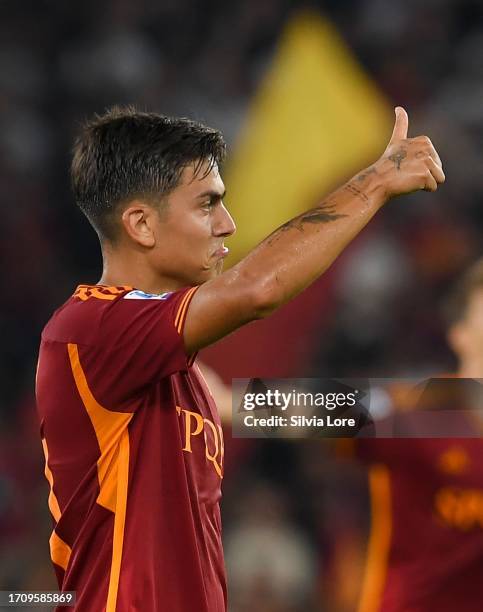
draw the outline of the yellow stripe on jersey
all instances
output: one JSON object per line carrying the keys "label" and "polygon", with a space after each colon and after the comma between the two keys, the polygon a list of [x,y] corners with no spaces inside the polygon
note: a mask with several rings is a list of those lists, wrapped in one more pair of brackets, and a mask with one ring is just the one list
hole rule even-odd
{"label": "yellow stripe on jersey", "polygon": [[62,540],[57,534],[54,529],[50,538],[49,543],[50,548],[51,558],[54,563],[60,567],[65,571],[68,565],[72,551],[69,545]]}
{"label": "yellow stripe on jersey", "polygon": [[50,491],[49,495],[48,502],[49,509],[56,523],[60,520],[61,512],[58,501],[55,494],[53,490],[53,476],[48,464],[48,449],[46,440],[42,437],[42,443],[45,459],[45,468],[44,472],[50,486]]}
{"label": "yellow stripe on jersey", "polygon": [[117,484],[116,509],[114,523],[113,544],[112,559],[107,602],[106,608],[106,612],[115,612],[118,590],[122,556],[124,532],[127,503],[128,482],[129,470],[129,434],[127,429],[122,433],[119,449],[118,463],[117,470],[118,475]]}
{"label": "yellow stripe on jersey", "polygon": [[80,362],[77,344],[68,344],[68,351],[72,372],[80,396],[94,428],[100,450],[100,456],[97,463],[100,492],[97,501],[101,505],[112,512],[116,512],[116,499],[117,491],[119,451],[122,433],[126,430],[133,415],[132,413],[117,412],[107,409],[100,405],[94,397],[89,387],[84,371]]}
{"label": "yellow stripe on jersey", "polygon": [[182,300],[175,318],[175,325],[177,329],[178,333],[181,333],[183,326],[188,306],[194,293],[199,287],[193,287],[186,293]]}
{"label": "yellow stripe on jersey", "polygon": [[80,360],[77,344],[68,344],[67,348],[73,375],[80,396],[94,428],[100,449],[101,455],[97,462],[100,491],[96,502],[115,513],[112,558],[106,612],[115,612],[120,572],[127,501],[129,465],[129,433],[127,428],[133,414],[108,410],[99,404],[91,392],[83,369]]}
{"label": "yellow stripe on jersey", "polygon": [[379,612],[387,571],[388,556],[392,532],[390,471],[385,465],[378,464],[370,467],[369,478],[372,518],[371,534],[369,539],[367,561],[361,599],[358,612]]}
{"label": "yellow stripe on jersey", "polygon": [[[51,535],[49,542],[51,558],[54,563],[66,570],[71,554],[71,549],[68,544],[63,541],[57,534],[54,529]],[[53,475],[48,464],[48,448],[45,438],[43,438],[42,443],[45,459],[45,474],[50,486],[50,491],[48,501],[49,509],[56,523],[58,522],[61,516],[61,512],[59,504],[53,489]]]}

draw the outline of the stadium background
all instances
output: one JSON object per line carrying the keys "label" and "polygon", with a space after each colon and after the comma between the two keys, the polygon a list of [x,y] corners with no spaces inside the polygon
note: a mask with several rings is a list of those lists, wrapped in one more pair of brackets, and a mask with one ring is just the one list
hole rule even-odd
{"label": "stadium background", "polygon": [[[227,381],[234,376],[399,376],[450,371],[455,365],[446,347],[438,304],[455,277],[480,255],[483,224],[483,6],[479,0],[335,0],[308,3],[283,0],[207,1],[91,0],[73,4],[59,0],[1,1],[0,8],[0,188],[2,193],[1,284],[0,535],[0,589],[55,589],[47,548],[50,524],[33,395],[33,383],[39,332],[52,310],[66,299],[78,282],[96,282],[100,275],[100,255],[96,237],[72,202],[67,171],[72,137],[80,120],[114,103],[134,103],[145,109],[197,118],[223,130],[231,149],[225,174],[228,191],[227,204],[238,223],[238,236],[230,241],[233,262],[280,222],[313,204],[331,188],[377,157],[391,132],[393,104],[404,104],[410,115],[410,134],[429,133],[444,160],[447,183],[434,197],[424,193],[390,203],[318,283],[267,321],[252,324],[202,355]],[[351,463],[337,460],[321,443],[240,442],[227,439],[223,513],[232,612],[355,611],[369,520],[364,470]]]}

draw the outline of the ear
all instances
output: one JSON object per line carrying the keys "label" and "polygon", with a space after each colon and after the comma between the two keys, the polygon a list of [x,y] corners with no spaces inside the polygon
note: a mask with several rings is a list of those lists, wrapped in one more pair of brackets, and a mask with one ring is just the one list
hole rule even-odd
{"label": "ear", "polygon": [[121,218],[124,229],[130,239],[139,245],[147,248],[151,248],[155,246],[155,237],[154,224],[156,217],[156,211],[148,205],[140,201],[132,201],[124,211]]}

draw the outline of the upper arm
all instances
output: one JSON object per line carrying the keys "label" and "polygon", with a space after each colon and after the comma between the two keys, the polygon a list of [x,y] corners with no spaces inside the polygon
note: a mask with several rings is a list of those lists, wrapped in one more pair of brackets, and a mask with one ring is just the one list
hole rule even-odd
{"label": "upper arm", "polygon": [[267,314],[268,310],[265,306],[264,292],[258,279],[251,280],[236,269],[232,269],[216,278],[201,285],[195,293],[187,310],[183,333],[186,351],[190,354],[224,337],[242,325],[256,319],[261,318]]}

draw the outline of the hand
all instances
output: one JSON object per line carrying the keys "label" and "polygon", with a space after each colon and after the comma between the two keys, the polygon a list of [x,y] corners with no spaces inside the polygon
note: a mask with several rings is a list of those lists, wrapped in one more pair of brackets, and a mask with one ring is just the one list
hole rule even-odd
{"label": "hand", "polygon": [[408,115],[402,107],[395,107],[396,119],[392,135],[388,145],[381,158],[374,164],[374,168],[381,178],[387,198],[420,190],[436,191],[439,184],[445,182],[445,177],[439,156],[430,140],[427,136],[420,136],[413,138],[408,138]]}

